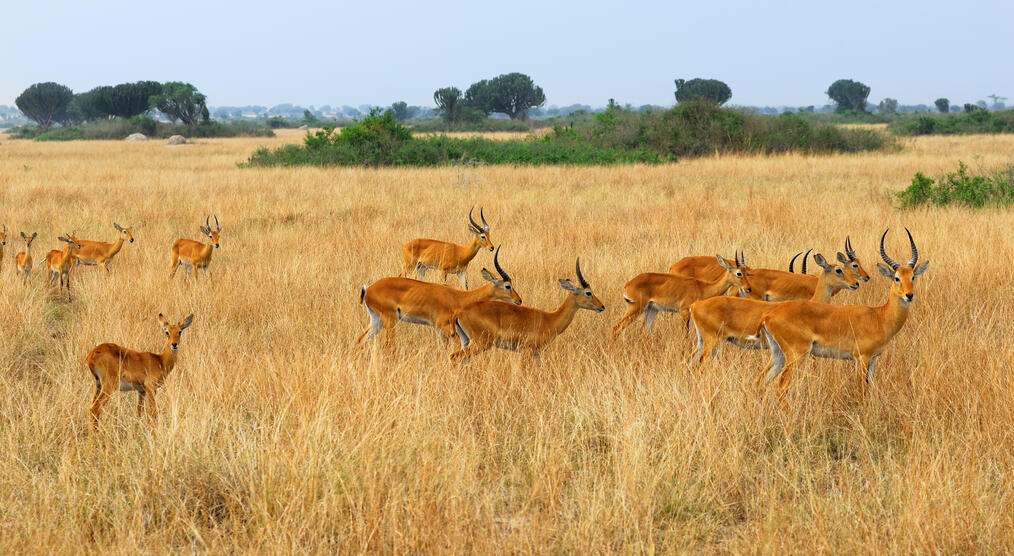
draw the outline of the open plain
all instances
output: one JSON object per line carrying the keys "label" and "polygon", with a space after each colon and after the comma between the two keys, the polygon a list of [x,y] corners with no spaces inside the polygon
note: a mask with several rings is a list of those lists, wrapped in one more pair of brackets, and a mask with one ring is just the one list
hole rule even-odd
{"label": "open plain", "polygon": [[[1014,135],[904,139],[901,151],[842,156],[714,157],[659,166],[264,169],[237,168],[257,146],[299,141],[301,134],[287,131],[274,139],[197,139],[187,146],[167,147],[163,141],[38,143],[0,138],[0,220],[8,229],[0,276],[0,552],[397,552],[639,552],[643,551],[828,552],[1008,552],[1014,549],[1014,351],[1011,296],[1014,213],[998,209],[895,209],[890,194],[905,187],[917,170],[934,177],[967,162],[974,171],[1014,161]],[[662,271],[685,255],[745,252],[748,265],[785,268],[791,255],[811,247],[831,259],[848,235],[872,279],[856,292],[840,292],[835,303],[882,303],[890,283],[876,272],[878,238],[888,226],[887,251],[902,262],[909,257],[903,227],[908,226],[929,269],[918,281],[909,321],[880,359],[869,395],[862,400],[852,363],[812,359],[797,371],[783,409],[774,394],[751,383],[769,355],[724,346],[714,365],[690,371],[691,335],[664,313],[648,337],[636,323],[614,344],[607,343],[609,329],[623,313],[622,285],[640,271]],[[463,366],[452,366],[433,329],[401,323],[393,354],[376,342],[357,350],[353,341],[368,325],[359,287],[401,271],[400,247],[415,236],[467,242],[466,212],[482,205],[503,265],[526,304],[550,310],[564,298],[556,279],[573,277],[575,257],[606,311],[583,311],[543,354],[541,367],[511,351],[491,350]],[[135,415],[135,394],[119,393],[105,408],[98,436],[91,432],[87,408],[94,386],[83,359],[100,342],[159,352],[165,341],[155,316],[162,311],[173,323],[194,312],[194,323],[182,337],[178,364],[158,393],[159,421],[151,428]],[[14,254],[24,246],[18,232],[40,233],[32,253],[37,261],[68,231],[86,239],[114,240],[113,221],[132,228],[136,243],[125,245],[106,273],[92,266],[74,270],[69,303],[35,271],[26,288],[14,277]],[[170,279],[170,246],[177,237],[197,238],[207,215],[218,215],[223,231],[207,277]],[[470,285],[493,260],[484,250],[467,269]]]}

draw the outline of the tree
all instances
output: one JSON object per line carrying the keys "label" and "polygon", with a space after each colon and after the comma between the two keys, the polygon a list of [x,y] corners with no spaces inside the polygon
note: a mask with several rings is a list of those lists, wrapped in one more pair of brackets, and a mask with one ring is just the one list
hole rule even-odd
{"label": "tree", "polygon": [[536,86],[530,77],[521,73],[516,72],[507,74],[503,74],[492,79],[488,83],[491,97],[489,107],[491,112],[497,112],[506,114],[512,119],[527,119],[527,113],[530,108],[540,106],[545,103],[545,95],[541,87]]}
{"label": "tree", "polygon": [[464,93],[464,101],[469,107],[482,111],[487,117],[493,110],[494,99],[493,101],[494,92],[489,80],[484,79],[472,84]]}
{"label": "tree", "polygon": [[865,112],[867,99],[871,90],[866,84],[848,79],[840,79],[831,84],[826,93],[836,104],[835,112],[844,112],[850,110],[861,112]]}
{"label": "tree", "polygon": [[179,120],[188,126],[193,126],[199,123],[208,121],[210,116],[206,104],[206,97],[191,84],[180,82],[167,82],[162,87],[161,93],[151,96],[151,105],[159,110],[173,121]]}
{"label": "tree", "polygon": [[878,106],[878,109],[881,114],[892,115],[897,113],[898,103],[897,99],[888,98],[884,98]]}
{"label": "tree", "polygon": [[435,91],[433,97],[437,110],[441,117],[451,124],[455,123],[460,117],[462,106],[462,93],[457,87],[445,87]]}
{"label": "tree", "polygon": [[722,105],[731,98],[732,92],[728,85],[721,81],[712,79],[695,78],[688,81],[683,79],[676,79],[675,84],[677,89],[674,94],[677,102],[686,102],[692,100],[707,100],[713,102],[718,105]]}
{"label": "tree", "polygon": [[946,113],[950,111],[950,106],[949,99],[942,97],[935,100],[934,103],[937,109],[941,113]]}
{"label": "tree", "polygon": [[98,101],[98,87],[84,93],[75,94],[72,103],[80,113],[84,121],[94,121],[104,118],[108,115],[99,108]]}
{"label": "tree", "polygon": [[125,83],[110,87],[99,87],[92,90],[95,94],[94,106],[101,112],[109,116],[115,116],[126,119],[144,113],[152,107],[150,103],[152,97],[161,93],[163,88],[161,83],[153,81],[139,81],[135,83]]}
{"label": "tree", "polygon": [[395,120],[399,122],[403,122],[409,119],[409,108],[406,102],[402,101],[399,101],[392,104],[391,109]]}
{"label": "tree", "polygon": [[60,112],[64,110],[73,99],[73,93],[69,87],[53,82],[44,82],[31,85],[16,98],[15,102],[18,108],[25,116],[34,121],[42,128],[49,128]]}

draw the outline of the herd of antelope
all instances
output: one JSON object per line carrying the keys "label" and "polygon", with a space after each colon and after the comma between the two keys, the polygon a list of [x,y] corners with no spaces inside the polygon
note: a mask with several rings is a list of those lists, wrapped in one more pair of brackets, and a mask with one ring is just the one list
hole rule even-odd
{"label": "herd of antelope", "polygon": [[[116,390],[138,392],[137,411],[139,417],[143,412],[146,399],[148,413],[153,423],[156,416],[155,393],[175,365],[181,334],[193,322],[193,314],[177,324],[171,324],[160,312],[158,320],[166,336],[166,343],[161,353],[135,351],[112,343],[103,343],[92,349],[86,357],[85,362],[95,382],[95,391],[89,408],[93,427],[97,430],[99,416],[103,407]],[[83,265],[100,266],[110,275],[109,263],[121,250],[125,243],[134,243],[135,239],[130,228],[124,228],[114,222],[113,227],[118,235],[114,242],[83,240],[71,232],[56,239],[66,245],[61,249],[51,250],[36,264],[47,268],[47,284],[56,285],[60,294],[65,290],[69,301],[72,274],[75,268]],[[215,227],[211,228],[210,215],[199,231],[210,240],[206,243],[184,238],[176,240],[171,247],[172,266],[169,278],[174,278],[178,266],[184,266],[189,278],[192,269],[202,269],[207,276],[214,248],[219,248],[220,224],[215,215]],[[16,272],[26,286],[33,267],[32,246],[38,236],[37,231],[30,234],[20,232],[26,247],[15,255]],[[7,238],[7,228],[4,224],[0,229],[0,264],[2,264]]]}
{"label": "herd of antelope", "polygon": [[[805,274],[810,251],[803,256],[802,273],[794,273],[795,255],[786,271],[748,267],[738,251],[732,261],[719,256],[691,256],[678,261],[664,273],[647,272],[632,278],[622,289],[627,311],[612,329],[612,341],[643,314],[645,332],[649,332],[659,312],[677,312],[687,327],[693,325],[697,350],[689,366],[700,367],[713,358],[724,341],[742,348],[770,350],[770,362],[756,377],[757,383],[779,379],[779,396],[783,397],[796,365],[809,356],[852,360],[864,374],[863,392],[871,380],[876,359],[902,327],[914,296],[913,281],[928,268],[928,261],[918,264],[918,251],[910,232],[906,228],[912,256],[903,266],[888,256],[884,247],[887,229],[880,239],[879,273],[892,281],[886,302],[878,306],[831,304],[832,298],[841,290],[856,290],[869,279],[847,236],[844,253],[837,252],[837,264],[818,253],[812,257],[822,271],[816,276]],[[492,260],[498,277],[484,268],[480,272],[486,284],[467,290],[466,268],[482,248],[494,251],[489,226],[480,208],[480,223],[475,221],[472,208],[467,216],[471,241],[464,245],[430,239],[414,239],[402,248],[402,273],[361,287],[359,298],[369,317],[369,325],[356,341],[361,345],[384,328],[386,348],[393,348],[395,325],[400,321],[435,327],[444,343],[456,337],[462,346],[450,354],[451,361],[466,361],[493,346],[528,353],[538,365],[542,350],[570,325],[579,308],[602,312],[605,308],[581,273],[580,259],[575,263],[576,285],[569,278],[558,281],[566,296],[555,312],[526,307],[499,259],[499,246]],[[449,273],[459,276],[464,291],[444,284]],[[440,272],[441,283],[421,281],[428,269]]]}

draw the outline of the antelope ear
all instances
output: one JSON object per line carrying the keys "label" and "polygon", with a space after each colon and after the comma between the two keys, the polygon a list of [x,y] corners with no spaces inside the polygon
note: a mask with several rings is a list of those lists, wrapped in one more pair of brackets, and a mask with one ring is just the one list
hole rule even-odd
{"label": "antelope ear", "polygon": [[848,264],[849,260],[842,252],[838,252],[837,255],[837,260],[844,265],[844,264]]}
{"label": "antelope ear", "polygon": [[581,290],[571,282],[570,279],[560,279],[559,282],[560,286],[565,290],[572,293],[576,293]]}
{"label": "antelope ear", "polygon": [[169,325],[165,317],[162,313],[159,313],[157,319],[162,327],[165,328]]}
{"label": "antelope ear", "polygon": [[184,330],[185,329],[191,325],[193,320],[194,316],[193,314],[190,314],[184,321],[180,323],[180,331]]}
{"label": "antelope ear", "polygon": [[830,268],[827,262],[822,254],[818,253],[813,256],[814,261],[824,270],[829,270]]}
{"label": "antelope ear", "polygon": [[37,236],[37,232],[33,232],[32,236],[30,237],[34,240]]}
{"label": "antelope ear", "polygon": [[916,267],[916,268],[913,272],[913,276],[919,276],[927,270],[929,263],[928,259],[921,264]]}
{"label": "antelope ear", "polygon": [[881,263],[877,263],[877,268],[880,273],[885,277],[893,279],[894,277],[894,271],[888,267]]}
{"label": "antelope ear", "polygon": [[481,277],[488,281],[496,283],[497,279],[485,268],[481,268]]}
{"label": "antelope ear", "polygon": [[724,268],[729,271],[733,270],[726,262],[721,255],[716,255],[716,258],[719,264]]}

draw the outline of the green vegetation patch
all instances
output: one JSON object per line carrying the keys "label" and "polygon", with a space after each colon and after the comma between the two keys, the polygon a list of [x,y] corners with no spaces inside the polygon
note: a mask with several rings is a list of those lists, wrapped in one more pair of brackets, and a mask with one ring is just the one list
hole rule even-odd
{"label": "green vegetation patch", "polygon": [[671,110],[639,111],[620,107],[612,102],[604,113],[574,115],[556,121],[552,133],[520,140],[497,141],[484,138],[415,137],[410,129],[399,123],[390,111],[382,113],[376,110],[359,122],[340,131],[330,127],[306,135],[303,145],[290,145],[275,149],[260,148],[243,166],[350,165],[379,166],[426,166],[471,163],[533,165],[554,164],[597,165],[627,163],[657,163],[718,153],[776,153],[793,152],[816,153],[853,152],[881,149],[891,144],[890,136],[873,130],[844,129],[837,126],[813,123],[791,113],[773,117],[722,108],[709,101],[693,101],[680,104]]}
{"label": "green vegetation patch", "polygon": [[1014,203],[1014,165],[994,173],[983,175],[970,174],[967,165],[960,161],[958,171],[948,173],[936,180],[927,177],[921,173],[916,173],[909,187],[895,194],[903,208],[912,208],[925,205],[943,206],[953,204],[976,208],[988,206],[1008,206]]}
{"label": "green vegetation patch", "polygon": [[43,128],[35,126],[23,126],[10,130],[15,138],[44,141],[93,140],[120,140],[134,133],[142,133],[151,138],[167,138],[173,135],[182,135],[186,137],[237,137],[241,136],[260,137],[270,137],[274,135],[273,130],[263,123],[257,122],[237,121],[225,123],[211,120],[191,126],[157,121],[147,116],[135,116],[129,119],[114,118],[71,126]]}
{"label": "green vegetation patch", "polygon": [[924,135],[946,135],[1014,132],[1014,110],[1008,110],[990,111],[969,105],[964,113],[934,114],[923,114],[901,118],[889,125],[888,129],[896,134],[909,136]]}

